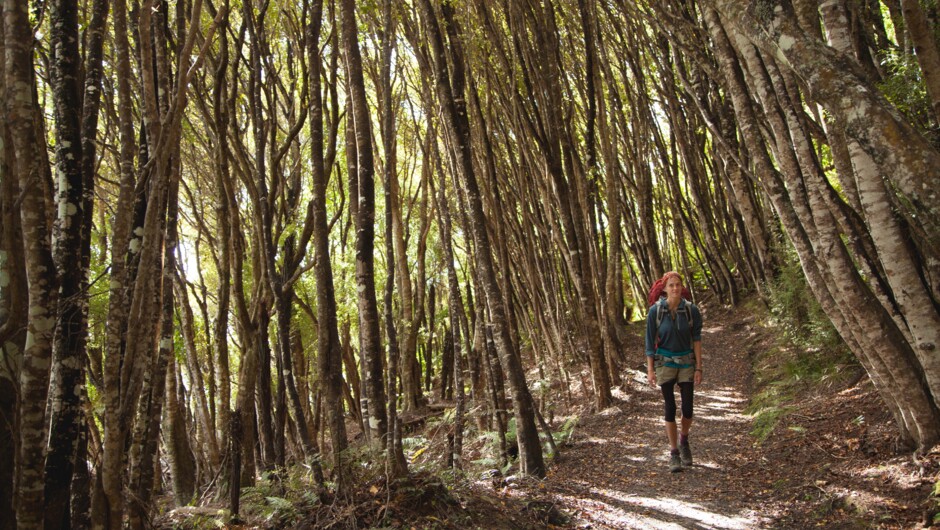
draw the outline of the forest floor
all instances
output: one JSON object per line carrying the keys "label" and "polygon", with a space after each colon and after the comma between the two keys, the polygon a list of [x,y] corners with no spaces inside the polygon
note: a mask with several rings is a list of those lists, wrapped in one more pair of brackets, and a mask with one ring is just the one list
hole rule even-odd
{"label": "forest floor", "polygon": [[[583,397],[566,410],[579,421],[543,480],[470,474],[462,479],[442,479],[431,471],[415,472],[408,482],[389,488],[381,476],[359,487],[349,503],[319,503],[288,521],[268,520],[239,527],[354,528],[519,528],[664,529],[917,528],[929,526],[938,508],[937,498],[930,496],[940,470],[940,450],[919,459],[895,449],[895,425],[879,397],[856,366],[823,384],[809,385],[783,411],[762,442],[751,433],[756,421],[744,411],[758,390],[751,371],[763,353],[774,348],[775,334],[745,310],[706,309],[703,342],[705,357],[704,381],[695,389],[695,417],[690,439],[695,465],[670,474],[660,391],[647,384],[642,358],[624,373],[623,383],[615,392],[615,404],[603,411],[591,411],[590,399]],[[641,324],[632,324],[631,354],[643,352]],[[427,434],[427,438],[441,440],[440,432]],[[173,527],[193,527],[177,520]]]}

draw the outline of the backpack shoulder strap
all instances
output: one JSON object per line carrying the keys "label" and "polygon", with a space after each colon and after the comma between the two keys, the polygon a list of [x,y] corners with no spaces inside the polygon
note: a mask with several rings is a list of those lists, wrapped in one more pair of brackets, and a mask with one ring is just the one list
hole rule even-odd
{"label": "backpack shoulder strap", "polygon": [[[684,313],[691,328],[693,318],[691,310],[691,302],[683,298],[683,302],[677,310],[677,314],[680,312]],[[658,330],[665,313],[665,307],[664,299],[661,299],[656,302],[656,325]]]}
{"label": "backpack shoulder strap", "polygon": [[686,314],[688,320],[691,324],[692,317],[691,306],[691,302],[684,298],[681,300],[685,303],[682,304],[682,308],[683,310]]}

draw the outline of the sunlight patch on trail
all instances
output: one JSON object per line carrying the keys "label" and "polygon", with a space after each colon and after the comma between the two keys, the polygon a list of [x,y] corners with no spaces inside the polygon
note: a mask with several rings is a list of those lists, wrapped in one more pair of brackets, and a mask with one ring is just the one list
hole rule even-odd
{"label": "sunlight patch on trail", "polygon": [[[739,529],[743,530],[753,528],[755,521],[747,517],[731,517],[710,512],[705,509],[700,505],[679,500],[666,498],[658,499],[630,496],[619,497],[623,502],[652,509],[660,512],[694,520],[698,522],[697,527],[734,530]],[[616,499],[620,492],[611,492]]]}
{"label": "sunlight patch on trail", "polygon": [[[695,415],[695,419],[699,420],[718,421],[747,421],[747,416],[736,413],[730,413],[722,411],[715,411],[720,415],[714,416],[707,414],[699,413]],[[704,409],[708,407],[700,407]]]}
{"label": "sunlight patch on trail", "polygon": [[642,529],[680,529],[691,528],[713,530],[746,530],[763,527],[760,517],[746,514],[728,516],[715,513],[698,504],[671,498],[652,498],[626,494],[619,491],[600,488],[590,488],[594,500],[585,506],[583,498],[564,495],[560,497],[573,505],[580,504],[582,515],[592,522],[619,528]]}
{"label": "sunlight patch on trail", "polygon": [[700,393],[707,396],[711,400],[719,401],[725,403],[732,403],[743,404],[748,400],[740,392],[729,390],[715,390],[711,391],[707,390],[700,390]]}
{"label": "sunlight patch on trail", "polygon": [[579,441],[579,443],[590,445],[598,445],[615,444],[619,443],[618,441],[605,438],[593,437],[586,437]]}
{"label": "sunlight patch on trail", "polygon": [[[701,505],[672,498],[653,498],[631,495],[613,490],[596,489],[597,492],[628,505],[666,515],[667,519],[679,518],[687,521],[678,528],[688,527],[689,522],[696,528],[731,530],[744,530],[754,528],[757,521],[749,517],[743,516],[729,516],[713,513]],[[663,528],[664,521],[653,518],[644,513],[643,518],[652,520],[659,524],[658,528]]]}
{"label": "sunlight patch on trail", "polygon": [[696,408],[702,413],[696,414],[696,419],[714,421],[750,421],[741,411],[748,400],[740,392],[729,389],[719,389],[715,390],[697,390]]}

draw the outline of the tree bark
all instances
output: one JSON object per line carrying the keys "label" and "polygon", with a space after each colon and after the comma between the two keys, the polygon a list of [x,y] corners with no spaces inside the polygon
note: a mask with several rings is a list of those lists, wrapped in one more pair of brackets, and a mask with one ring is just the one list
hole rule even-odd
{"label": "tree bark", "polygon": [[5,0],[3,4],[4,44],[4,68],[6,88],[6,121],[15,155],[11,170],[17,178],[21,200],[19,204],[24,250],[28,298],[28,316],[25,340],[18,377],[19,398],[15,494],[17,526],[21,529],[41,528],[43,519],[44,459],[46,420],[45,411],[58,302],[58,287],[47,221],[50,217],[41,177],[42,160],[47,154],[40,150],[40,137],[34,119],[38,103],[35,98],[32,57],[33,41],[27,3]]}
{"label": "tree bark", "polygon": [[[871,293],[861,280],[836,232],[837,228],[827,206],[821,202],[817,175],[804,174],[797,156],[790,141],[791,133],[798,134],[792,116],[787,126],[784,114],[775,106],[780,97],[772,93],[771,83],[761,62],[752,46],[737,32],[736,38],[768,115],[777,142],[775,154],[782,167],[782,175],[787,181],[788,199],[773,179],[763,179],[771,197],[797,250],[813,292],[819,294],[823,307],[837,328],[872,374],[873,381],[895,413],[903,435],[909,436],[920,445],[931,445],[936,439],[936,427],[931,427],[936,411],[916,381],[903,340],[897,341],[897,329],[891,324],[886,324],[887,313],[867,302],[862,309],[857,302],[859,296],[870,297]],[[742,123],[753,123],[748,105],[742,97],[734,104]],[[761,149],[751,147],[751,153],[756,154],[769,175],[776,175]],[[835,287],[834,277],[860,287],[848,291]],[[886,330],[895,336],[895,340],[887,340],[882,332],[873,334],[865,330]],[[844,308],[853,306],[858,309],[847,313]],[[753,130],[753,125],[745,125],[743,131]],[[736,83],[736,73],[727,76]],[[846,299],[846,292],[852,292],[852,300]],[[716,28],[712,17],[709,27]],[[758,166],[757,174],[765,174]],[[733,93],[741,93],[744,89],[737,89]],[[752,145],[760,145],[756,139]],[[745,137],[754,139],[746,132]]]}
{"label": "tree bark", "polygon": [[797,24],[789,0],[774,0],[766,3],[759,12],[768,16],[758,16],[755,2],[744,3],[728,0],[710,0],[712,4],[751,40],[769,54],[784,62],[805,82],[810,97],[823,105],[844,128],[849,139],[855,141],[874,162],[880,174],[894,186],[903,205],[922,222],[925,234],[931,248],[940,249],[940,201],[935,190],[940,189],[940,153],[908,123],[901,119],[891,106],[847,58],[802,32]]}
{"label": "tree bark", "polygon": [[124,352],[124,336],[128,318],[125,292],[129,269],[125,263],[130,245],[134,202],[135,183],[134,162],[136,153],[132,111],[130,50],[127,23],[127,7],[124,0],[114,0],[114,43],[116,59],[116,80],[118,96],[118,118],[120,149],[120,184],[117,208],[114,217],[111,242],[111,277],[105,346],[106,355],[103,370],[103,399],[105,403],[103,459],[99,472],[93,507],[93,523],[96,528],[119,528],[123,522],[123,489],[121,453],[124,445],[120,437],[119,409],[121,396],[120,381],[120,367]]}
{"label": "tree bark", "polygon": [[173,271],[173,275],[169,279],[175,286],[175,298],[179,300],[179,316],[184,354],[183,358],[190,375],[191,384],[190,389],[195,401],[194,408],[194,416],[200,427],[203,434],[203,442],[209,457],[210,468],[209,473],[214,474],[221,464],[221,453],[210,414],[206,394],[206,387],[196,342],[196,324],[190,302],[186,284],[178,271]]}
{"label": "tree bark", "polygon": [[82,416],[80,387],[84,383],[83,366],[85,337],[87,330],[83,324],[86,307],[83,294],[86,272],[83,262],[83,252],[85,231],[84,224],[90,213],[83,211],[90,206],[84,197],[87,186],[83,180],[93,177],[83,171],[82,100],[80,89],[80,58],[78,46],[78,4],[67,0],[59,0],[52,3],[50,15],[53,73],[52,82],[55,116],[57,195],[58,215],[53,254],[59,280],[59,302],[52,356],[52,379],[48,450],[45,463],[44,524],[47,528],[70,527],[70,489]]}
{"label": "tree bark", "polygon": [[913,43],[913,51],[921,69],[933,113],[934,123],[940,123],[940,52],[935,34],[931,29],[924,11],[919,0],[900,0],[901,6],[907,31]]}
{"label": "tree bark", "polygon": [[[216,381],[219,389],[218,396],[216,431],[225,434],[231,426],[231,378],[229,364],[228,334],[231,291],[231,281],[229,272],[232,266],[232,241],[228,187],[231,180],[229,164],[228,135],[229,118],[226,95],[228,63],[228,15],[226,14],[222,24],[223,29],[220,33],[219,51],[220,55],[215,73],[215,83],[213,91],[213,114],[215,127],[216,149],[213,153],[217,167],[215,183],[219,197],[216,203],[216,215],[218,220],[220,255],[218,266],[219,278],[217,309],[213,330],[213,338],[217,348]],[[223,8],[228,14],[228,0],[224,0]]]}
{"label": "tree bark", "polygon": [[340,4],[341,18],[341,29],[351,103],[357,158],[356,168],[358,195],[358,214],[356,218],[356,276],[359,308],[360,350],[365,368],[365,383],[368,406],[368,428],[372,431],[373,443],[384,447],[384,437],[388,430],[379,326],[379,319],[376,296],[373,253],[374,247],[375,197],[374,180],[374,164],[371,135],[371,122],[368,110],[356,22],[354,0],[342,0]]}
{"label": "tree bark", "polygon": [[[193,498],[196,486],[195,475],[196,464],[190,444],[185,419],[185,409],[179,399],[179,391],[177,383],[179,378],[177,366],[175,360],[171,356],[166,374],[166,424],[164,429],[167,434],[166,449],[172,480],[172,490],[177,506],[186,506]],[[236,481],[233,490],[238,491]]]}
{"label": "tree bark", "polygon": [[[385,325],[388,353],[388,430],[386,442],[386,459],[389,479],[398,479],[407,475],[408,469],[400,442],[401,426],[398,417],[398,404],[397,381],[400,363],[402,359],[394,318],[393,299],[395,280],[396,249],[393,212],[397,207],[392,195],[397,181],[396,164],[395,112],[392,107],[391,72],[392,56],[395,52],[396,24],[393,16],[391,0],[382,0],[381,63],[380,83],[384,94],[385,107],[382,118],[383,131],[382,136],[386,160],[383,182],[385,205],[385,234],[387,271],[384,298]],[[404,360],[403,374],[410,374],[409,380],[403,381],[407,398],[413,401],[410,408],[415,408],[417,398],[420,394],[420,375],[416,368],[415,349]],[[407,269],[399,271],[400,284],[406,283],[410,286]],[[401,292],[402,299],[407,296],[409,310],[411,305],[410,292]],[[400,257],[404,257],[403,240],[399,250]],[[414,317],[405,313],[406,322]]]}
{"label": "tree bark", "polygon": [[[13,171],[16,156],[10,131],[6,105],[2,102],[0,109],[3,118],[0,122],[0,352],[6,361],[0,364],[0,451],[0,528],[16,528],[16,513],[14,501],[14,482],[18,435],[16,430],[17,420],[16,385],[26,337],[26,325],[28,310],[28,297],[21,221],[15,198],[19,196],[17,177]],[[0,71],[0,102],[9,101],[5,71]],[[5,45],[5,25],[0,18],[0,56],[6,60]]]}
{"label": "tree bark", "polygon": [[[342,399],[342,361],[343,357],[338,328],[337,309],[330,255],[329,228],[327,222],[326,193],[328,174],[324,158],[323,123],[323,106],[321,94],[321,60],[319,54],[319,40],[322,23],[322,0],[313,0],[311,19],[307,29],[309,70],[311,150],[311,177],[313,217],[314,270],[317,293],[318,350],[317,363],[322,390],[325,398],[331,437],[333,474],[337,496],[344,496],[347,492],[347,474],[341,455],[347,446]],[[348,372],[351,378],[358,375],[354,366]],[[354,383],[357,395],[359,385]]]}
{"label": "tree bark", "polygon": [[[431,44],[438,98],[444,110],[444,120],[452,146],[450,154],[458,176],[465,190],[469,205],[470,225],[475,246],[476,267],[479,274],[492,320],[494,338],[501,362],[506,367],[512,392],[512,398],[518,432],[520,470],[522,474],[544,476],[545,472],[542,450],[535,425],[532,400],[525,379],[525,375],[518,352],[514,351],[509,333],[503,299],[496,277],[479,186],[472,165],[470,147],[470,132],[462,91],[454,91],[448,73],[443,39],[430,0],[422,0],[421,7]],[[458,57],[461,53],[458,41],[451,41],[451,49]],[[454,66],[455,75],[462,75],[462,66]]]}

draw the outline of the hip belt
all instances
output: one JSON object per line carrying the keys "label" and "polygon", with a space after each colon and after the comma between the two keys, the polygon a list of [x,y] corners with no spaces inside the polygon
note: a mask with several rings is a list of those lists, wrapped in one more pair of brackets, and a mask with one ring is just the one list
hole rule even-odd
{"label": "hip belt", "polygon": [[676,352],[672,352],[663,348],[658,348],[653,356],[655,366],[658,367],[662,366],[676,368],[690,368],[694,366],[695,359],[692,351]]}

